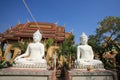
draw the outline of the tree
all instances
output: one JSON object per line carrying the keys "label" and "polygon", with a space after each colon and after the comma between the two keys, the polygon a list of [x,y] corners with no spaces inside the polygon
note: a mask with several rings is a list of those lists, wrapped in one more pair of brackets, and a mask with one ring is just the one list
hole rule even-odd
{"label": "tree", "polygon": [[120,17],[108,16],[110,17],[107,17],[101,21],[99,22],[100,26],[101,27],[97,28],[96,32],[97,30],[97,35],[98,33],[100,37],[104,39],[107,35],[108,36],[113,39],[118,41],[119,43],[120,37],[120,30],[119,32],[120,28]]}
{"label": "tree", "polygon": [[23,41],[23,42],[14,43],[12,44],[12,48],[15,48],[16,47],[20,49],[21,51],[21,53],[25,53],[26,49],[27,49],[28,43],[27,41]]}
{"label": "tree", "polygon": [[48,49],[52,44],[53,46],[54,40],[51,38],[50,38],[46,41],[46,45],[45,46],[47,50],[48,50]]}
{"label": "tree", "polygon": [[[118,42],[116,43],[120,43],[120,30],[119,32],[120,28],[120,17],[109,16],[107,17],[106,17],[101,21],[97,24],[99,24],[99,26],[96,30],[96,34],[94,35],[90,35],[89,38],[89,45],[90,43],[93,47],[94,45],[94,50],[97,50],[95,48],[99,46],[101,46],[101,48],[104,44],[104,48],[107,43],[107,45],[111,43],[110,40],[113,39],[111,40]],[[109,47],[111,48],[110,45]]]}
{"label": "tree", "polygon": [[97,58],[101,58],[100,59],[102,58],[99,56],[103,56],[100,54],[103,53],[103,48],[101,46],[99,39],[96,38],[96,35],[90,35],[88,40],[88,44],[91,45],[93,50],[96,55],[100,55],[98,56],[94,56]]}
{"label": "tree", "polygon": [[53,57],[49,56],[48,49],[51,48],[49,47],[53,45],[54,41],[52,38],[48,38],[50,39],[47,39],[46,44],[45,46],[47,51],[46,52],[46,59],[48,64],[52,69],[54,67],[53,64],[54,66]]}
{"label": "tree", "polygon": [[94,35],[90,35],[89,38],[88,43],[93,46],[93,50],[96,51],[94,52],[99,54],[101,59],[103,60],[103,55],[102,57],[103,53],[110,51],[111,51],[111,50],[114,45],[115,49],[116,47],[119,53],[120,50],[120,46],[119,48],[120,40],[120,30],[119,32],[120,28],[120,17],[119,17],[110,16],[106,17],[98,23],[99,25],[99,26],[96,30],[96,34]]}
{"label": "tree", "polygon": [[59,49],[60,53],[59,51],[59,55],[63,55],[64,58],[66,58],[67,62],[66,62],[63,60],[65,64],[68,64],[67,67],[68,69],[69,67],[68,68],[69,63],[71,66],[72,62],[73,61],[74,61],[76,54],[75,55],[76,51],[76,46],[74,46],[74,35],[70,35],[72,36],[69,36],[69,38],[66,38],[63,43],[61,47]]}

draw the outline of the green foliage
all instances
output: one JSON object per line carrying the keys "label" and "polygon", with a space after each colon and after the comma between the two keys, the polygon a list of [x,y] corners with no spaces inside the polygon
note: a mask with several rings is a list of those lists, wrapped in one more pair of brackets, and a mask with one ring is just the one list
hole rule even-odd
{"label": "green foliage", "polygon": [[96,35],[99,36],[99,39],[102,38],[104,39],[106,36],[110,36],[112,38],[116,39],[118,42],[117,38],[119,38],[120,40],[120,30],[119,32],[120,28],[120,17],[109,16],[109,17],[104,18],[103,20],[99,22],[100,26],[100,27],[96,29]]}
{"label": "green foliage", "polygon": [[73,46],[74,42],[74,36],[72,34],[70,37],[65,39],[65,40],[60,48],[61,53],[60,51],[60,53],[66,56],[71,55],[69,54],[74,54],[76,50],[74,44]]}
{"label": "green foliage", "polygon": [[20,49],[22,54],[23,53],[26,51],[28,44],[26,40],[25,42],[21,42],[15,43],[12,45],[12,48],[15,48],[16,47]]}
{"label": "green foliage", "polygon": [[49,38],[46,42],[46,46],[45,44],[46,48],[47,50],[52,44],[53,46],[54,40],[51,38]]}
{"label": "green foliage", "polygon": [[97,39],[95,35],[90,35],[89,37],[88,44],[92,46],[94,52],[97,53],[102,53],[103,51],[103,50],[100,43],[99,39]]}
{"label": "green foliage", "polygon": [[63,58],[64,67],[65,65],[68,69],[69,68],[71,67],[68,65],[72,65],[72,63],[75,59],[76,55],[76,47],[78,47],[74,45],[74,36],[72,35],[68,38],[66,38],[62,45],[59,49],[59,55],[61,55],[68,60],[67,61],[66,63],[64,60]]}
{"label": "green foliage", "polygon": [[120,28],[120,17],[108,16],[109,17],[105,17],[102,21],[99,22],[100,28],[99,26],[96,30],[96,34],[94,35],[90,35],[89,38],[89,44],[91,44],[94,48],[95,51],[97,47],[98,48],[102,47],[102,46],[105,42],[105,40],[108,36],[109,38],[106,42],[108,44],[106,45],[111,45],[111,46],[108,47],[111,48],[112,45],[112,42],[110,42],[110,39],[114,40],[112,41],[118,41],[116,42],[120,43],[120,30],[119,32]]}
{"label": "green foliage", "polygon": [[113,50],[112,49],[112,47],[115,46],[117,51],[118,51],[119,53],[120,49],[118,46],[120,43],[120,30],[119,32],[120,28],[120,17],[109,16],[107,17],[106,17],[98,23],[99,25],[99,26],[96,30],[96,34],[94,35],[90,35],[89,37],[88,44],[90,44],[93,48],[94,52],[99,54],[101,60],[103,60],[106,67],[112,68],[113,66],[114,65],[110,63],[112,62],[108,62],[108,60],[103,59],[103,55],[102,57],[103,53]]}
{"label": "green foliage", "polygon": [[0,70],[2,68],[11,67],[13,63],[11,63],[8,61],[6,61],[2,60],[2,56],[0,59]]}
{"label": "green foliage", "polygon": [[99,29],[104,33],[108,32],[111,33],[115,34],[115,33],[119,32],[120,26],[120,18],[118,17],[110,16],[103,19],[103,20],[99,22],[99,23],[101,27]]}

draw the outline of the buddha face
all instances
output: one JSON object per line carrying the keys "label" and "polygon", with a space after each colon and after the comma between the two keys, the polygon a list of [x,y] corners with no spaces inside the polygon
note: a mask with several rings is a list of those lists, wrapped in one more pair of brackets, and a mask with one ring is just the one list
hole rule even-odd
{"label": "buddha face", "polygon": [[87,40],[88,42],[87,37],[81,37],[80,41],[81,39],[81,44],[84,44],[82,45],[87,44],[87,42]]}
{"label": "buddha face", "polygon": [[41,33],[40,33],[38,29],[33,35],[33,40],[34,42],[38,42],[41,41],[42,37]]}
{"label": "buddha face", "polygon": [[39,42],[40,40],[40,36],[38,34],[34,34],[36,35],[33,35],[33,41],[35,42]]}

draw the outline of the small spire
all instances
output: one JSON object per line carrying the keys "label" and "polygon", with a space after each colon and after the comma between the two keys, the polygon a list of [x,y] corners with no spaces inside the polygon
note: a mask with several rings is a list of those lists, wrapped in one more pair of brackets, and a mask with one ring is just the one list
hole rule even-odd
{"label": "small spire", "polygon": [[12,27],[9,23],[9,30],[13,29],[12,28]]}
{"label": "small spire", "polygon": [[27,19],[27,20],[25,21],[30,22],[28,18]]}
{"label": "small spire", "polygon": [[21,24],[20,20],[18,20],[18,24]]}
{"label": "small spire", "polygon": [[54,24],[58,25],[58,21],[57,20]]}
{"label": "small spire", "polygon": [[71,33],[75,32],[74,31],[73,27],[71,30]]}

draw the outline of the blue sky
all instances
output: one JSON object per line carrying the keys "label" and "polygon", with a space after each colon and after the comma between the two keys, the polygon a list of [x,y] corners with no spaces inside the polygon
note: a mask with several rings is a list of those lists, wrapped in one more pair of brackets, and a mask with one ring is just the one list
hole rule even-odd
{"label": "blue sky", "polygon": [[[79,38],[83,31],[84,32],[88,35],[95,34],[95,29],[99,26],[98,23],[100,21],[107,16],[111,16],[120,17],[120,0],[25,0],[37,22],[47,22],[54,23],[58,22],[58,25],[62,26],[65,25],[65,29],[67,33],[68,32],[73,31],[73,33],[75,36],[75,43],[79,43]],[[0,33],[4,32],[7,29],[11,26],[15,26],[19,21],[24,24],[28,18],[30,20],[28,21],[33,21],[33,20],[25,7],[22,1],[23,0],[0,0]]]}

